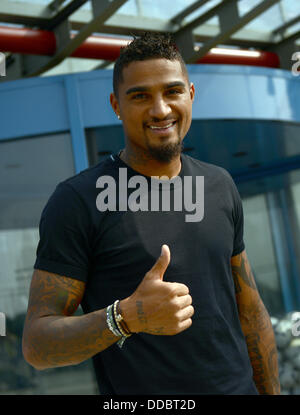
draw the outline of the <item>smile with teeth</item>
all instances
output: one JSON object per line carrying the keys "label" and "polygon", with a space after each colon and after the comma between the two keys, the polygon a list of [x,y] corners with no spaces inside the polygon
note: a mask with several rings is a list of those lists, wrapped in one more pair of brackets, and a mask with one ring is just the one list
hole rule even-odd
{"label": "smile with teeth", "polygon": [[174,122],[171,122],[168,124],[164,126],[160,126],[150,125],[148,127],[153,130],[166,130],[174,125],[175,125],[176,121],[172,121]]}

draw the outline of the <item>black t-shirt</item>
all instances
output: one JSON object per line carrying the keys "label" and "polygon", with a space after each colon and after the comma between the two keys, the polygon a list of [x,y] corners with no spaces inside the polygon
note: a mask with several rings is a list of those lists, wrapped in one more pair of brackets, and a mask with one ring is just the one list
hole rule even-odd
{"label": "black t-shirt", "polygon": [[[230,262],[231,257],[244,251],[243,232],[243,212],[240,197],[231,176],[222,168],[202,162],[183,154],[181,158],[182,165],[178,180],[161,181],[141,175],[129,167],[115,154],[104,161],[59,184],[43,210],[40,223],[40,239],[34,268],[74,278],[86,282],[86,290],[81,304],[85,314],[106,307],[116,300],[125,298],[132,294],[148,270],[153,266],[160,254],[161,245],[168,244],[171,254],[171,261],[164,275],[164,281],[186,283],[193,299],[194,313],[192,327],[174,336],[151,335],[144,333],[133,334],[120,349],[116,343],[93,357],[93,361],[100,392],[104,394],[257,394],[244,336],[240,326]],[[108,178],[115,183],[115,198],[104,197],[105,186],[101,188],[99,180]],[[159,210],[151,211],[152,189],[157,189],[160,199]],[[148,189],[137,197],[138,186],[133,176],[143,177],[143,184],[148,183]],[[204,211],[199,208],[197,222],[190,207],[196,200],[200,206],[204,201]],[[99,194],[103,203],[109,202],[113,210],[101,212]],[[163,208],[163,193],[170,196],[170,209]],[[178,210],[178,192],[181,188],[182,210]],[[144,210],[133,211],[138,203]],[[163,186],[169,186],[170,192],[164,193]],[[131,202],[124,208],[125,196]],[[127,190],[123,174],[127,175]],[[193,178],[191,187],[187,178]],[[144,206],[148,199],[148,210]]]}

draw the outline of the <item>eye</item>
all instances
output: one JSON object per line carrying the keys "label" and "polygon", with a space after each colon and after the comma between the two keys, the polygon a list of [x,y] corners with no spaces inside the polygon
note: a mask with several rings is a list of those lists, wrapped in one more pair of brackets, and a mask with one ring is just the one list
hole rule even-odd
{"label": "eye", "polygon": [[137,100],[144,99],[148,96],[144,93],[140,93],[136,94],[132,96],[132,99]]}
{"label": "eye", "polygon": [[168,95],[178,95],[182,93],[183,92],[179,89],[169,89],[167,92]]}

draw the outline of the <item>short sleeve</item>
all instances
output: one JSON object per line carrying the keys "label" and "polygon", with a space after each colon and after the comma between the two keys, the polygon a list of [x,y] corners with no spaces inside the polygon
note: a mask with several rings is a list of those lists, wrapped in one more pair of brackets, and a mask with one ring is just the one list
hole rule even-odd
{"label": "short sleeve", "polygon": [[234,240],[232,256],[238,255],[245,249],[244,238],[244,219],[243,208],[241,198],[234,182],[232,178],[232,183],[233,189],[234,207],[233,211],[234,233]]}
{"label": "short sleeve", "polygon": [[72,186],[66,183],[60,183],[56,188],[47,203],[42,213],[40,221],[39,230],[40,238],[37,249],[37,255],[34,268],[43,270],[84,281],[86,281],[88,273],[90,261],[90,239],[89,234],[91,229],[87,207]]}

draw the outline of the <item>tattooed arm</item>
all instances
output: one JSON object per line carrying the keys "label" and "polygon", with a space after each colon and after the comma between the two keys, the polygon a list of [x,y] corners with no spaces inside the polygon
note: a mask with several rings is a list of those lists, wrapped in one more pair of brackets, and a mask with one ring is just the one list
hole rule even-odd
{"label": "tattooed arm", "polygon": [[[109,347],[119,339],[108,329],[106,321],[106,309],[98,310],[81,316],[73,316],[84,294],[85,284],[78,280],[35,269],[32,280],[27,314],[23,334],[23,354],[28,363],[37,369],[41,369],[78,364]],[[174,335],[188,328],[192,323],[191,318],[194,312],[192,301],[188,288],[183,284],[177,283],[163,282],[163,275],[169,263],[170,257],[169,251],[164,248],[161,255],[153,266],[146,274],[134,293],[130,296],[120,301],[120,311],[130,331],[134,333],[143,332],[155,335]]]}
{"label": "tattooed arm", "polygon": [[78,280],[39,270],[35,270],[32,278],[28,308],[23,334],[22,346],[25,360],[37,369],[41,369],[78,364],[108,347],[119,339],[108,328],[106,322],[106,309],[101,310],[80,316],[73,316],[84,294],[85,284]]}
{"label": "tattooed arm", "polygon": [[241,325],[246,341],[249,355],[253,369],[253,377],[257,388],[260,394],[280,394],[280,386],[278,372],[277,352],[274,334],[269,315],[259,295],[245,250],[241,254],[234,256],[231,260],[232,272],[234,280],[237,303]]}

